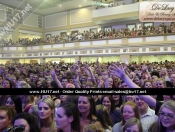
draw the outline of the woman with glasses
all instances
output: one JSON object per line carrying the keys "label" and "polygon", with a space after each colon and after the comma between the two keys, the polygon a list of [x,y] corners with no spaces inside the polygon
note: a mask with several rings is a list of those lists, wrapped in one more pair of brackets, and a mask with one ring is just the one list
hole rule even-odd
{"label": "woman with glasses", "polygon": [[22,131],[29,132],[40,132],[39,128],[34,116],[28,113],[21,113],[17,115],[16,115],[13,121],[13,129],[14,131],[12,132],[24,132]]}
{"label": "woman with glasses", "polygon": [[174,132],[175,130],[175,102],[171,100],[169,100],[165,102],[161,107],[159,111],[158,117],[159,115],[158,121],[153,124],[152,125],[150,128],[150,132]]}
{"label": "woman with glasses", "polygon": [[59,129],[58,132],[80,132],[80,121],[78,117],[79,117],[79,114],[78,109],[76,105],[77,104],[72,103],[68,102],[70,103],[63,103],[59,106],[58,106],[56,111],[56,115],[55,119],[54,119],[56,123],[56,127]]}
{"label": "woman with glasses", "polygon": [[20,97],[16,95],[10,95],[7,99],[5,105],[6,106],[12,108],[14,108],[18,114],[21,113],[22,113],[22,103]]}
{"label": "woman with glasses", "polygon": [[[123,115],[122,117],[122,121],[118,123],[115,124],[112,129],[112,132],[123,132],[123,127],[128,120],[132,118],[135,118],[139,120],[140,122],[140,116],[139,109],[137,105],[137,104],[132,101],[129,101],[125,103],[122,108],[121,111]],[[143,126],[142,125],[143,132],[148,132],[148,130]]]}
{"label": "woman with glasses", "polygon": [[10,108],[6,106],[1,106],[0,109],[0,132],[3,132],[9,130],[12,126],[12,121],[16,114],[17,114],[15,110],[12,108]]}

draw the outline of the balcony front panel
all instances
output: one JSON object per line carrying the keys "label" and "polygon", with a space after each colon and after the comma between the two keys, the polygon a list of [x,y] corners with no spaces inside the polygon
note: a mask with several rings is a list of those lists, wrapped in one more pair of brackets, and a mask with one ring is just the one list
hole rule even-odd
{"label": "balcony front panel", "polygon": [[98,17],[100,17],[112,15],[121,14],[133,12],[138,12],[139,10],[139,3],[133,3],[133,4],[118,6],[117,7],[105,8],[97,10],[93,10],[93,18]]}
{"label": "balcony front panel", "polygon": [[115,38],[110,39],[94,40],[81,41],[71,42],[56,44],[41,45],[33,46],[11,46],[1,47],[1,58],[30,58],[35,57],[33,58],[50,57],[58,57],[63,56],[61,57],[76,56],[85,56],[100,55],[105,54],[103,55],[116,54],[156,54],[175,54],[175,35],[173,34],[166,34],[164,35],[141,36],[133,37]]}

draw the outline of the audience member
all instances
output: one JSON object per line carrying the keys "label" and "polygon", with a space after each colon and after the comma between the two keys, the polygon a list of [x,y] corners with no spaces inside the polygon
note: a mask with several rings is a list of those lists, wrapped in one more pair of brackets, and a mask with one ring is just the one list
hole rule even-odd
{"label": "audience member", "polygon": [[56,127],[58,128],[58,132],[80,132],[80,119],[78,118],[79,116],[78,108],[77,108],[76,104],[72,103],[63,103],[57,107],[56,111],[56,115],[55,119],[54,119],[56,123]]}

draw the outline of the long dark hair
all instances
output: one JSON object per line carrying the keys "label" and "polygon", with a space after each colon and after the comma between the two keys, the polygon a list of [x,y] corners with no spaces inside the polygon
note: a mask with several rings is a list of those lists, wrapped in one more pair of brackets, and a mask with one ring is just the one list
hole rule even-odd
{"label": "long dark hair", "polygon": [[5,105],[7,97],[7,95],[1,95],[2,97],[0,99],[0,106],[1,106]]}
{"label": "long dark hair", "polygon": [[78,103],[78,96],[76,95],[68,95],[66,98],[66,102],[71,102],[75,104],[76,106]]}
{"label": "long dark hair", "polygon": [[9,97],[10,97],[12,101],[13,101],[15,105],[15,109],[17,113],[17,114],[22,113],[22,102],[19,96],[15,95],[10,95],[6,100],[6,102]]}
{"label": "long dark hair", "polygon": [[[95,104],[94,100],[91,95],[79,95],[78,100],[80,96],[87,97],[88,100],[90,104],[90,110],[89,114],[87,118],[91,120],[92,120],[92,115],[96,116],[94,115],[96,115],[96,111]],[[81,112],[80,115],[81,117]],[[79,104],[79,101],[78,102]]]}
{"label": "long dark hair", "polygon": [[[80,132],[80,121],[78,109],[76,105],[76,104],[69,102],[64,103],[60,104],[57,108],[58,108],[62,107],[64,109],[65,113],[66,116],[69,117],[73,116],[73,121],[71,123],[71,130],[72,128],[71,132],[72,131]],[[58,132],[62,132],[62,130],[58,130]]]}
{"label": "long dark hair", "polygon": [[30,132],[40,132],[38,125],[38,123],[36,121],[35,117],[32,115],[28,113],[21,113],[17,115],[16,115],[13,121],[13,126],[15,122],[15,120],[19,119],[23,119],[26,120],[30,127]]}
{"label": "long dark hair", "polygon": [[96,108],[96,115],[99,121],[102,125],[104,129],[112,129],[110,127],[114,126],[113,125],[112,121],[110,117],[110,113],[109,115],[107,108],[105,106],[100,104],[101,105],[97,105]]}
{"label": "long dark hair", "polygon": [[103,97],[102,95],[101,101],[101,105],[105,97],[109,97],[107,98],[109,99],[111,103],[111,107],[110,112],[114,112],[116,108],[115,107],[115,103],[113,97],[110,95],[104,95]]}
{"label": "long dark hair", "polygon": [[8,81],[10,85],[10,88],[12,88],[12,84],[10,80],[8,79],[4,79],[2,83],[2,86],[4,81]]}

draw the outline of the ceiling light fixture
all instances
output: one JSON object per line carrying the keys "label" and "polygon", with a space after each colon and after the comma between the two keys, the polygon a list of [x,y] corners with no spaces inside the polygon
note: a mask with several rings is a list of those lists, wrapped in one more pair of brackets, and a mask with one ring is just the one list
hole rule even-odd
{"label": "ceiling light fixture", "polygon": [[62,6],[61,4],[60,6]]}
{"label": "ceiling light fixture", "polygon": [[81,7],[81,5],[78,6]]}

